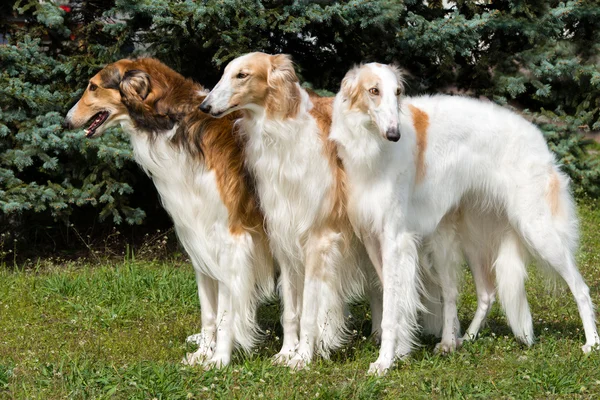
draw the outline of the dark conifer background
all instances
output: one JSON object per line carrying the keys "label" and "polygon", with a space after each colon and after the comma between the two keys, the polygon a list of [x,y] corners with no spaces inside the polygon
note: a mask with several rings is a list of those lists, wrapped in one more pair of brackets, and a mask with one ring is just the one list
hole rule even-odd
{"label": "dark conifer background", "polygon": [[89,77],[107,63],[126,57],[151,55],[211,88],[228,61],[248,51],[282,52],[291,54],[305,83],[314,88],[335,94],[345,72],[354,64],[363,61],[394,62],[406,69],[409,94],[436,93],[457,93],[483,97],[514,108],[542,127],[552,148],[572,178],[577,196],[600,196],[600,164],[597,155],[587,152],[582,133],[600,130],[600,7],[596,0],[564,1],[429,1],[427,6],[423,1],[242,1],[101,0],[46,3],[30,0],[8,0],[0,5],[0,209],[0,229],[6,238],[16,238],[21,246],[60,249],[75,245],[70,225],[92,235],[102,235],[116,223],[133,236],[151,229],[170,226],[152,186],[133,161],[127,137],[116,129],[95,140],[86,140],[80,131],[64,131],[60,124],[66,112],[81,93]]}

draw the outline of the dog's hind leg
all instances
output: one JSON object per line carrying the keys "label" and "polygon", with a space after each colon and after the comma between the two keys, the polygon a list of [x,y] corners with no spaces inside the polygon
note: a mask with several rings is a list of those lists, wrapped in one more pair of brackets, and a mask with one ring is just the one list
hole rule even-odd
{"label": "dog's hind leg", "polygon": [[454,351],[460,344],[460,324],[458,319],[457,308],[458,293],[460,266],[462,259],[454,224],[451,222],[442,222],[438,227],[438,229],[431,239],[431,251],[433,266],[437,273],[441,287],[443,315],[443,324],[441,341],[436,345],[435,350],[442,353],[449,353]]}
{"label": "dog's hind leg", "polygon": [[431,263],[431,254],[423,249],[419,253],[419,261],[421,269],[422,281],[422,302],[424,310],[421,316],[421,324],[424,333],[432,335],[439,338],[441,336],[443,328],[443,307],[442,290],[440,285],[439,278]]}
{"label": "dog's hind leg", "polygon": [[312,361],[315,348],[317,347],[327,357],[330,350],[342,344],[345,328],[344,301],[341,294],[337,290],[334,280],[342,271],[338,271],[344,257],[343,250],[343,234],[330,230],[326,231],[311,235],[306,244],[306,262],[302,314],[300,322],[300,339],[297,354],[286,363],[290,368],[299,369],[303,368]]}
{"label": "dog's hind leg", "polygon": [[463,337],[463,340],[474,340],[477,336],[481,327],[487,316],[495,300],[495,283],[492,271],[492,266],[487,256],[476,249],[463,243],[463,249],[470,269],[472,274],[477,295],[477,307],[473,318]]}
{"label": "dog's hind leg", "polygon": [[493,276],[491,273],[491,266],[483,264],[470,264],[471,271],[474,279],[477,296],[477,306],[475,314],[462,340],[474,340],[477,336],[495,301],[495,284]]}
{"label": "dog's hind leg", "polygon": [[586,354],[600,345],[600,340],[595,323],[595,317],[593,304],[589,294],[589,290],[576,266],[573,251],[576,245],[576,220],[574,206],[567,189],[566,178],[554,170],[555,179],[562,180],[560,191],[554,200],[554,210],[551,201],[547,197],[547,202],[541,201],[530,193],[525,193],[528,207],[527,209],[519,209],[513,216],[515,223],[529,247],[533,255],[546,266],[558,273],[566,282],[575,298],[583,325],[586,338],[586,342],[582,349]]}
{"label": "dog's hind leg", "polygon": [[600,340],[595,323],[595,317],[593,304],[589,294],[589,289],[575,265],[575,262],[572,254],[568,254],[565,258],[564,264],[553,265],[567,283],[576,301],[583,324],[586,338],[586,342],[582,349],[584,353],[588,353],[594,349],[600,349]]}
{"label": "dog's hind leg", "polygon": [[[256,320],[256,315],[259,302],[263,295],[260,278],[257,274],[256,268],[268,268],[268,266],[257,267],[255,255],[257,250],[255,241],[251,234],[244,233],[235,238],[235,248],[230,268],[232,272],[231,277],[228,282],[232,298],[234,339],[244,350],[249,351],[257,344],[261,331]],[[269,283],[264,281],[268,290]]]}
{"label": "dog's hind leg", "polygon": [[382,317],[383,295],[381,288],[378,284],[370,282],[370,285],[368,286],[369,294],[369,305],[370,303],[372,321],[371,334],[372,340],[378,345],[381,341],[381,323]]}

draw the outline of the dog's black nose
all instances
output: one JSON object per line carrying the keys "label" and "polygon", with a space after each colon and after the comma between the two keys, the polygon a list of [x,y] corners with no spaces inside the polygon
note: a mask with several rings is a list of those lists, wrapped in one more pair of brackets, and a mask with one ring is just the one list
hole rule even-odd
{"label": "dog's black nose", "polygon": [[203,101],[199,107],[200,110],[205,113],[210,113],[211,107],[211,106],[204,101],[204,103]]}
{"label": "dog's black nose", "polygon": [[386,138],[390,141],[395,142],[399,141],[399,140],[401,136],[399,129],[396,127],[392,127],[394,128],[389,128],[386,132]]}
{"label": "dog's black nose", "polygon": [[72,123],[66,118],[63,120],[62,127],[65,129],[72,129]]}

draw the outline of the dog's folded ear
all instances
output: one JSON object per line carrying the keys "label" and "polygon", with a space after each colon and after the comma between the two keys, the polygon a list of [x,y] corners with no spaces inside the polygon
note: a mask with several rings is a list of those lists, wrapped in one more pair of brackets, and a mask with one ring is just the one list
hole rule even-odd
{"label": "dog's folded ear", "polygon": [[266,101],[267,114],[280,114],[286,118],[294,117],[298,110],[300,102],[300,92],[296,85],[298,79],[290,56],[284,54],[270,55],[270,68],[267,73],[267,84],[270,89],[270,94]]}
{"label": "dog's folded ear", "polygon": [[340,90],[341,90],[342,97],[346,100],[350,100],[350,106],[351,108],[358,99],[360,92],[358,82],[358,77],[361,66],[355,66],[350,70],[346,74],[342,81]]}
{"label": "dog's folded ear", "polygon": [[271,68],[267,76],[268,85],[273,88],[288,83],[294,83],[298,82],[298,78],[295,72],[291,56],[284,54],[271,55]]}
{"label": "dog's folded ear", "polygon": [[150,76],[146,72],[139,70],[130,70],[125,73],[120,84],[120,90],[122,97],[131,100],[138,98],[144,101],[152,90]]}

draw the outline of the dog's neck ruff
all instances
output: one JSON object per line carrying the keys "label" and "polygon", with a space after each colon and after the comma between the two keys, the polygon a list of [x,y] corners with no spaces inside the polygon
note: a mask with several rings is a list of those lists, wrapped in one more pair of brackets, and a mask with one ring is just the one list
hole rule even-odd
{"label": "dog's neck ruff", "polygon": [[332,127],[331,128],[330,139],[336,142],[342,160],[346,169],[354,169],[366,171],[374,171],[383,160],[383,155],[387,141],[379,135],[376,128],[370,120],[369,115],[348,109],[348,101],[338,94],[335,99],[333,109]]}
{"label": "dog's neck ruff", "polygon": [[376,126],[371,120],[370,114],[357,110],[349,109],[348,101],[338,94],[334,102],[330,138],[337,144],[340,156],[349,174],[354,169],[354,176],[380,174],[384,171],[397,172],[403,171],[414,161],[416,149],[416,136],[412,117],[407,108],[412,103],[410,98],[405,99],[399,106],[399,122],[401,137],[398,142],[392,142],[383,137]]}
{"label": "dog's neck ruff", "polygon": [[309,112],[313,105],[305,90],[299,88],[301,99],[298,113],[295,118],[272,120],[263,115],[247,114],[240,122],[242,130],[247,137],[246,150],[247,165],[255,177],[261,206],[265,215],[270,236],[276,254],[283,254],[287,257],[303,260],[304,256],[303,249],[304,243],[309,233],[327,214],[323,205],[328,203],[328,198],[333,182],[332,170],[324,154],[324,145],[316,122]]}
{"label": "dog's neck ruff", "polygon": [[129,131],[136,161],[152,179],[159,193],[162,204],[173,220],[178,237],[195,264],[199,266],[204,273],[216,279],[227,278],[218,276],[220,255],[217,250],[222,247],[224,242],[230,240],[228,224],[229,219],[228,211],[221,198],[216,179],[215,172],[206,167],[203,158],[195,157],[188,152],[170,142],[178,126],[174,126],[170,131],[160,133],[153,138],[146,132],[125,128]]}

